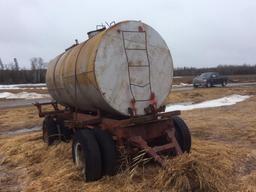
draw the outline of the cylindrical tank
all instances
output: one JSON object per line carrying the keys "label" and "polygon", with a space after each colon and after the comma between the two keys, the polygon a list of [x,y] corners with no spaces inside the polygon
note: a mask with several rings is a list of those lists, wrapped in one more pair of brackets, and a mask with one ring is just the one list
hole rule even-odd
{"label": "cylindrical tank", "polygon": [[165,42],[159,34],[151,27],[139,21],[125,21],[116,24],[107,29],[95,33],[87,40],[79,44],[75,45],[49,62],[47,71],[46,80],[47,85],[50,95],[58,102],[64,105],[72,107],[76,107],[81,111],[94,111],[99,110],[103,113],[113,117],[121,117],[129,116],[128,108],[133,108],[137,115],[145,115],[145,108],[152,104],[152,98],[157,107],[160,107],[168,95],[171,87],[173,72],[173,64],[170,52]]}

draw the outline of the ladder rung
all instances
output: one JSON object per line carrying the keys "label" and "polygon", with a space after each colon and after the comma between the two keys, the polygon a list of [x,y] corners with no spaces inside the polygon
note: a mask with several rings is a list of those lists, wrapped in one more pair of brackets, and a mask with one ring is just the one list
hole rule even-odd
{"label": "ladder rung", "polygon": [[130,67],[149,67],[149,65],[127,65]]}
{"label": "ladder rung", "polygon": [[134,84],[130,83],[130,85],[140,87],[145,87],[149,85],[150,83],[149,81],[149,83],[142,85]]}
{"label": "ladder rung", "polygon": [[138,99],[134,98],[136,102],[141,102],[150,101],[152,99]]}
{"label": "ladder rung", "polygon": [[148,50],[144,48],[145,49],[139,48],[125,48],[125,50],[146,50],[144,51]]}
{"label": "ladder rung", "polygon": [[120,32],[125,33],[126,32],[139,33],[147,33],[144,31],[133,31],[129,30],[131,31],[127,30],[123,30]]}

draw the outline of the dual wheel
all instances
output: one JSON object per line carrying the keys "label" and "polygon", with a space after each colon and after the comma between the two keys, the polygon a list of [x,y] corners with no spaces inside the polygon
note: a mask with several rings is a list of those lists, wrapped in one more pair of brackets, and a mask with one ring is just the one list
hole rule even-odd
{"label": "dual wheel", "polygon": [[117,170],[117,154],[114,141],[113,142],[112,136],[107,133],[107,132],[102,130],[98,128],[92,129],[83,129],[76,131],[73,137],[72,150],[72,154],[73,160],[75,164],[82,172],[85,181],[94,181],[100,179],[104,175],[114,175]]}
{"label": "dual wheel", "polygon": [[53,143],[56,141],[62,141],[67,142],[71,139],[72,135],[72,130],[69,129],[64,126],[64,122],[63,120],[54,118],[50,116],[48,116],[44,118],[42,130],[43,130],[43,141],[49,145],[55,144]]}
{"label": "dual wheel", "polygon": [[43,124],[43,141],[49,145],[53,145],[56,141],[60,141],[69,142],[73,136],[72,150],[72,154],[73,160],[77,167],[81,169],[85,181],[94,181],[100,179],[104,175],[114,175],[117,170],[117,154],[115,144],[111,136],[107,132],[102,130],[98,128],[90,129],[84,129],[78,130],[74,133],[69,129],[64,126],[64,121],[60,119],[57,119],[49,116],[44,119]]}

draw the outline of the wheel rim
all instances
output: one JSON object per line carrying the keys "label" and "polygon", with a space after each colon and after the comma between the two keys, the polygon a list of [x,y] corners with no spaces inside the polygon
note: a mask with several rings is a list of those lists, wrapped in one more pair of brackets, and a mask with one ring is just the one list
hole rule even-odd
{"label": "wheel rim", "polygon": [[75,164],[82,172],[85,178],[86,178],[86,171],[85,156],[84,152],[83,152],[81,144],[78,141],[75,145]]}

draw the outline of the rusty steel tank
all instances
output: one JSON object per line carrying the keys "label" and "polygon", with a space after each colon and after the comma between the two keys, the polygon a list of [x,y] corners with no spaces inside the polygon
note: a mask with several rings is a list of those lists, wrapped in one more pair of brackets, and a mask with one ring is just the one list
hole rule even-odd
{"label": "rusty steel tank", "polygon": [[75,107],[82,111],[95,111],[99,110],[103,113],[113,117],[130,117],[129,109],[133,108],[137,116],[145,115],[145,109],[153,102],[158,109],[169,94],[171,87],[173,72],[173,63],[171,55],[167,45],[158,32],[148,25],[140,21],[123,21],[112,26],[107,29],[96,30],[88,33],[89,39],[79,44],[73,46],[49,62],[46,77],[47,86],[50,94],[57,102],[66,106]]}

